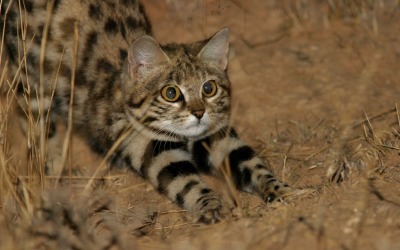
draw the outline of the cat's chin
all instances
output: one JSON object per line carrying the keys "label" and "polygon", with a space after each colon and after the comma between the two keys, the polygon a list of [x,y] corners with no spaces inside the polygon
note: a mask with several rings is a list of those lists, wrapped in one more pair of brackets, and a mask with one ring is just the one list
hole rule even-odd
{"label": "cat's chin", "polygon": [[196,138],[204,136],[207,132],[209,128],[209,126],[207,125],[201,124],[197,124],[178,131],[176,131],[176,133],[188,138]]}

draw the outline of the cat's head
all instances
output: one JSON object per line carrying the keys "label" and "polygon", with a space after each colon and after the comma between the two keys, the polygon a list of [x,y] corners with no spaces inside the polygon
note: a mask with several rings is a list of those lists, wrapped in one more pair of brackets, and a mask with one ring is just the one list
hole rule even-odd
{"label": "cat's head", "polygon": [[223,29],[208,40],[191,44],[172,44],[160,47],[151,36],[143,36],[137,39],[130,47],[128,55],[128,72],[130,84],[127,84],[126,95],[126,107],[134,125],[142,127],[144,131],[162,138],[180,138],[199,139],[228,126],[230,107],[230,84],[226,70],[228,61],[229,35],[228,29]]}

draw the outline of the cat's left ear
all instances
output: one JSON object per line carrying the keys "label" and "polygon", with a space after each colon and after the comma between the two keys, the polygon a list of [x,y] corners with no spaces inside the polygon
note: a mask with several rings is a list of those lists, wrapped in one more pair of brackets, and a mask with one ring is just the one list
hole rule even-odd
{"label": "cat's left ear", "polygon": [[228,61],[229,39],[229,32],[228,28],[224,28],[215,34],[209,41],[202,49],[199,53],[198,57],[204,60],[216,65],[220,70],[225,70],[227,66]]}

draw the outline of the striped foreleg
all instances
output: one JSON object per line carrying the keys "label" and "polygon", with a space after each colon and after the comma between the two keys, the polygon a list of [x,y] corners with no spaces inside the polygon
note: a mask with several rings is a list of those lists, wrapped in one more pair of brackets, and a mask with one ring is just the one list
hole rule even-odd
{"label": "striped foreleg", "polygon": [[288,185],[280,181],[268,170],[267,165],[256,153],[252,148],[247,145],[234,134],[232,136],[211,138],[208,139],[209,145],[209,152],[208,163],[212,169],[217,170],[224,166],[228,167],[232,176],[232,180],[238,189],[259,194],[265,202],[270,202],[277,198],[280,198],[288,194],[291,189]]}
{"label": "striped foreleg", "polygon": [[171,142],[161,142],[157,141],[153,143],[151,161],[144,165],[141,170],[142,174],[162,193],[185,209],[192,213],[198,221],[206,223],[213,223],[219,220],[219,212],[222,207],[220,197],[212,190],[208,186],[200,177],[198,168],[195,165],[189,152],[182,148],[176,148],[177,143]]}

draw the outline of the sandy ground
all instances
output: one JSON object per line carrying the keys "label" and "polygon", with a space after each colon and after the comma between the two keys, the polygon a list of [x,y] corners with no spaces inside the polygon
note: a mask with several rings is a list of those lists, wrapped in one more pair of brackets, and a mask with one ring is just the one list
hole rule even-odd
{"label": "sandy ground", "polygon": [[[95,235],[106,238],[119,230],[121,244],[140,249],[389,249],[400,249],[400,125],[396,102],[399,106],[400,90],[400,6],[397,1],[241,1],[230,0],[180,1],[176,0],[158,1],[143,1],[153,24],[155,38],[161,43],[176,42],[189,42],[206,38],[224,27],[229,27],[231,43],[229,73],[233,85],[234,123],[242,138],[261,152],[275,173],[294,187],[309,188],[315,191],[307,196],[279,203],[265,204],[256,196],[238,192],[239,206],[234,208],[225,183],[210,177],[205,177],[223,195],[230,210],[223,221],[214,225],[193,224],[189,215],[160,195],[147,183],[130,173],[115,170],[110,172],[108,179],[102,181],[93,206],[106,203],[108,208],[86,218]],[[101,162],[101,157],[92,153],[81,138],[73,137],[72,166],[88,177]],[[62,190],[76,194],[86,186],[87,179],[67,179]],[[15,165],[23,165],[25,151],[14,144],[10,151],[14,154]],[[16,126],[13,122],[10,143],[23,140],[17,132]],[[65,198],[65,203],[73,207],[91,206]],[[108,218],[108,222],[95,227],[91,226],[98,217]],[[335,2],[336,6],[328,5]]]}

